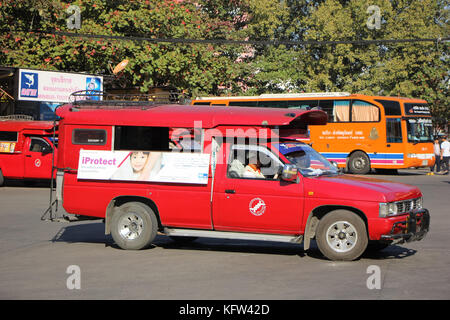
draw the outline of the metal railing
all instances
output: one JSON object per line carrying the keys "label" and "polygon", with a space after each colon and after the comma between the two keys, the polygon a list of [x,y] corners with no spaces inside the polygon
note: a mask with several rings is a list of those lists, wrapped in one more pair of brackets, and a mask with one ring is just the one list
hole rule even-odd
{"label": "metal railing", "polygon": [[69,100],[70,103],[78,108],[87,109],[96,109],[100,108],[116,109],[128,108],[157,105],[160,104],[184,104],[186,100],[183,94],[176,92],[152,93],[110,93],[102,91],[89,90],[75,91],[70,95]]}
{"label": "metal railing", "polygon": [[32,121],[34,120],[33,116],[20,114],[18,114],[14,115],[0,116],[0,121]]}

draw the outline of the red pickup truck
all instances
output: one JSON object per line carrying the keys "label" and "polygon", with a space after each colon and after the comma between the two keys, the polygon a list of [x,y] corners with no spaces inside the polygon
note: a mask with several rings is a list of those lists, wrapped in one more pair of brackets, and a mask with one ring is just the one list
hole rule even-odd
{"label": "red pickup truck", "polygon": [[[60,117],[56,191],[57,199],[68,213],[87,218],[105,220],[105,234],[111,234],[117,245],[124,249],[143,249],[150,245],[158,232],[185,242],[200,237],[207,237],[304,243],[304,250],[309,249],[311,240],[315,239],[321,252],[331,260],[355,260],[370,246],[381,248],[393,243],[420,240],[428,233],[430,217],[428,210],[422,208],[422,193],[417,187],[364,177],[344,175],[332,164],[308,145],[292,139],[291,135],[296,129],[304,130],[305,125],[319,125],[327,123],[327,115],[319,110],[290,110],[270,108],[215,107],[168,105],[108,105],[106,101],[92,106],[89,102],[70,104],[57,108],[56,114]],[[183,142],[176,141],[180,136],[183,132]]]}
{"label": "red pickup truck", "polygon": [[54,123],[46,121],[34,121],[6,120],[0,122],[0,187],[4,182],[4,178],[15,179],[51,179],[52,169],[53,149],[56,153],[54,134]]}

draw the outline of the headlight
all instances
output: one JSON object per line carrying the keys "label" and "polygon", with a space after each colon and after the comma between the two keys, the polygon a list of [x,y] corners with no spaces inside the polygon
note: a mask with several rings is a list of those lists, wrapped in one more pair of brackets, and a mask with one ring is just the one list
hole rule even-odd
{"label": "headlight", "polygon": [[417,199],[417,201],[416,208],[419,209],[423,208],[423,197],[421,197]]}
{"label": "headlight", "polygon": [[407,157],[410,158],[417,158],[417,154],[407,154]]}
{"label": "headlight", "polygon": [[398,211],[396,203],[380,203],[379,206],[379,217],[384,217],[396,215]]}

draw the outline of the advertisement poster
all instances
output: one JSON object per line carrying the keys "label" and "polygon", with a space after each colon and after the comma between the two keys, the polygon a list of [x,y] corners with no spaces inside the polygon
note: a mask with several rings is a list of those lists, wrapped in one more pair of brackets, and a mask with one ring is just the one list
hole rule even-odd
{"label": "advertisement poster", "polygon": [[0,142],[0,152],[7,153],[14,153],[16,143],[10,142]]}
{"label": "advertisement poster", "polygon": [[140,181],[175,183],[208,184],[209,161],[210,159],[210,154],[194,153],[150,152],[135,151],[112,151],[80,150],[77,179]]}
{"label": "advertisement poster", "polygon": [[[103,89],[103,77],[84,74],[69,73],[45,71],[24,69],[19,69],[19,85],[18,100],[55,102],[62,103],[69,102],[69,98],[70,94],[77,91],[86,90],[87,92],[102,91]],[[93,95],[90,100],[99,100],[101,97]]]}

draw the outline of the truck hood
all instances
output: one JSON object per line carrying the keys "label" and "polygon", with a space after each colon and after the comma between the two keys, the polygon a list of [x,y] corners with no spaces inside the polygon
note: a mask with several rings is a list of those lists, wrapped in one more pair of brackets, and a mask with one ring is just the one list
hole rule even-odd
{"label": "truck hood", "polygon": [[303,179],[304,183],[305,193],[314,192],[314,197],[319,198],[340,199],[366,201],[387,202],[397,201],[414,198],[422,196],[421,192],[417,187],[401,183],[359,176],[347,175],[340,175],[331,177],[327,176],[313,177],[307,177]]}

